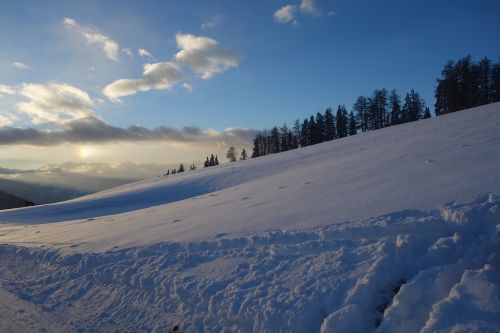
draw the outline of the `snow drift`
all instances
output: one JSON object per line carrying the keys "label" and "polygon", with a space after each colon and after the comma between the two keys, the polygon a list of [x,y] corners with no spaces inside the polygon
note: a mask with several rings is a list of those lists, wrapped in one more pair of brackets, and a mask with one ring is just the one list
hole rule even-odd
{"label": "snow drift", "polygon": [[99,330],[167,331],[177,325],[185,332],[210,331],[272,332],[288,331],[371,332],[500,331],[500,197],[500,107],[498,103],[436,118],[389,128],[271,156],[136,183],[62,203],[0,212],[0,282],[6,292],[38,310],[37,322],[48,322],[64,331]]}

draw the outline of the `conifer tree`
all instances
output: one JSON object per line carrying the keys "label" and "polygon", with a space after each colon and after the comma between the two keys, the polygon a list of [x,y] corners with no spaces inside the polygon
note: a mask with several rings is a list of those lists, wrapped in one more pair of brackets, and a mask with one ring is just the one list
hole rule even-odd
{"label": "conifer tree", "polygon": [[349,113],[348,122],[348,133],[351,137],[351,135],[356,135],[357,133],[357,125],[356,120],[352,111]]}
{"label": "conifer tree", "polygon": [[219,165],[219,163],[217,155],[215,156],[214,165]]}
{"label": "conifer tree", "polygon": [[324,114],[325,132],[325,136],[327,141],[333,140],[336,139],[337,135],[335,125],[335,121],[333,113],[330,107],[326,109]]}
{"label": "conifer tree", "polygon": [[181,163],[177,171],[177,173],[180,173],[185,171],[184,167],[185,166]]}
{"label": "conifer tree", "polygon": [[215,160],[215,158],[213,154],[211,154],[209,162],[209,166],[212,166],[216,165]]}
{"label": "conifer tree", "polygon": [[389,97],[389,102],[391,110],[390,113],[390,125],[396,125],[400,123],[401,121],[401,102],[399,94],[397,94],[396,90],[393,89],[390,94]]}
{"label": "conifer tree", "polygon": [[204,161],[204,166],[205,168],[210,166],[210,162],[208,156],[207,157],[207,158],[205,162]]}
{"label": "conifer tree", "polygon": [[248,155],[245,148],[243,148],[241,153],[240,160],[246,160],[248,157]]}
{"label": "conifer tree", "polygon": [[316,126],[316,139],[317,143],[320,143],[326,141],[326,125],[324,115],[319,112],[317,112],[315,120]]}
{"label": "conifer tree", "polygon": [[237,159],[237,154],[236,149],[232,146],[230,146],[226,154],[226,158],[228,158],[230,162],[235,162]]}
{"label": "conifer tree", "polygon": [[337,111],[336,119],[337,121],[337,134],[339,138],[346,137],[348,133],[348,117],[347,112],[344,105],[339,105]]}
{"label": "conifer tree", "polygon": [[298,119],[296,119],[294,123],[294,125],[292,129],[293,136],[295,140],[294,145],[295,148],[298,148],[301,144],[301,127],[300,120]]}
{"label": "conifer tree", "polygon": [[359,96],[353,106],[356,118],[362,132],[365,132],[369,130],[369,116],[370,104],[367,98],[363,96]]}
{"label": "conifer tree", "polygon": [[259,134],[257,134],[253,141],[253,145],[251,158],[255,158],[261,156],[261,144],[262,136],[259,132]]}

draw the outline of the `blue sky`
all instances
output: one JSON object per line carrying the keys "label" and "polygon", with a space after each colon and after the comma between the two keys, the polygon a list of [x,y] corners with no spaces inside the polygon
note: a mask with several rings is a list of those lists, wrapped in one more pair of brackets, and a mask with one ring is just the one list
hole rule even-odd
{"label": "blue sky", "polygon": [[[301,118],[339,103],[350,107],[358,95],[369,95],[376,88],[396,89],[402,94],[414,87],[432,107],[435,81],[446,61],[470,54],[476,59],[485,56],[497,60],[500,53],[500,3],[496,1],[369,1],[347,0],[329,1],[293,0],[235,1],[4,1],[0,2],[0,85],[4,90],[0,102],[0,115],[4,126],[43,129],[65,128],[66,122],[92,115],[107,125],[118,128],[138,124],[150,129],[162,125],[180,129],[184,126],[195,126],[205,133],[214,128],[213,137],[230,128],[260,129]],[[125,94],[122,86],[104,90],[118,80],[124,80],[135,89],[133,94]],[[2,149],[21,156],[25,147],[4,144]],[[153,76],[142,76],[146,63],[167,65],[152,68]],[[70,109],[52,117],[55,108],[66,106],[65,98],[70,98]],[[194,148],[184,145],[172,151],[169,159],[184,158],[177,151]],[[222,150],[228,136],[210,142]],[[207,48],[214,62],[209,69],[204,63]],[[183,36],[185,56],[179,55]],[[290,10],[277,14],[285,5]],[[197,146],[196,154],[203,150]]]}

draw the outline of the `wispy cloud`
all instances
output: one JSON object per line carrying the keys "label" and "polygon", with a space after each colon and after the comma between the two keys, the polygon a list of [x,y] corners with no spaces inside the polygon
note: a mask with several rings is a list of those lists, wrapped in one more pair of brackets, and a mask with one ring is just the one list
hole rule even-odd
{"label": "wispy cloud", "polygon": [[202,23],[201,28],[204,29],[212,29],[216,27],[222,23],[223,21],[223,16],[220,14],[219,14],[215,16]]}
{"label": "wispy cloud", "polygon": [[122,48],[121,52],[125,54],[130,57],[134,57],[134,53],[132,52],[130,48]]}
{"label": "wispy cloud", "polygon": [[85,42],[89,45],[96,45],[102,50],[106,57],[117,62],[118,56],[119,47],[118,43],[113,40],[108,36],[101,34],[97,28],[89,26],[82,25],[78,23],[72,18],[64,18],[63,21],[64,26],[84,38]]}
{"label": "wispy cloud", "polygon": [[152,59],[150,60],[155,60],[154,56],[148,51],[146,49],[140,48],[138,50],[138,54],[142,57]]}
{"label": "wispy cloud", "polygon": [[13,62],[12,65],[14,67],[21,70],[24,70],[29,68],[29,66],[21,62]]}
{"label": "wispy cloud", "polygon": [[73,120],[90,116],[94,114],[92,110],[95,104],[87,92],[73,86],[63,83],[51,83],[46,85],[42,84],[24,84],[18,88],[18,94],[28,100],[26,101],[17,103],[17,109],[28,116],[34,124],[52,123],[61,124],[69,120]]}
{"label": "wispy cloud", "polygon": [[286,5],[278,9],[274,14],[274,20],[278,23],[285,24],[283,23],[288,23],[294,20],[296,11],[297,11],[297,7],[293,5]]}
{"label": "wispy cloud", "polygon": [[184,77],[177,64],[170,62],[159,62],[161,63],[148,64],[144,65],[143,76],[138,79],[119,79],[106,86],[103,91],[103,94],[115,103],[119,103],[121,97],[127,96],[153,89],[164,90],[168,90],[177,82],[183,79]]}
{"label": "wispy cloud", "polygon": [[185,90],[190,92],[193,91],[193,86],[190,84],[186,82],[185,81],[182,85],[182,86]]}
{"label": "wispy cloud", "polygon": [[21,128],[6,127],[0,128],[0,145],[18,145],[51,146],[67,143],[76,143],[83,144],[98,143],[159,141],[175,143],[193,143],[205,145],[223,144],[232,143],[230,144],[246,143],[250,142],[257,132],[249,129],[235,128],[228,128],[222,131],[209,130],[203,131],[196,127],[185,127],[181,129],[177,129],[172,127],[163,126],[151,129],[136,125],[125,128],[117,127],[110,125],[95,117],[88,117],[67,122],[63,125],[63,129],[54,131],[49,131],[32,128],[21,129]]}
{"label": "wispy cloud", "polygon": [[175,56],[175,61],[188,67],[204,79],[209,79],[218,73],[220,73],[230,68],[238,67],[241,56],[238,52],[220,47],[218,42],[214,39],[207,37],[178,33],[176,36],[177,47],[181,50]]}

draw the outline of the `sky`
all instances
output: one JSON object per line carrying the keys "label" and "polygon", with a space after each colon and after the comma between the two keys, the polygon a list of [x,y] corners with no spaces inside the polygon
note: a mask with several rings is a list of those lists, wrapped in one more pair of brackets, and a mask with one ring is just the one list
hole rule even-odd
{"label": "sky", "polygon": [[45,1],[1,0],[0,6],[0,168],[25,169],[70,162],[85,164],[170,163],[203,161],[206,155],[214,152],[222,155],[229,145],[248,148],[255,131],[303,118],[329,107],[345,104],[349,110],[358,95],[370,95],[376,88],[397,89],[401,95],[414,88],[432,108],[436,80],[446,62],[469,54],[476,60],[486,56],[496,61],[500,55],[500,1],[307,0],[215,1]]}

